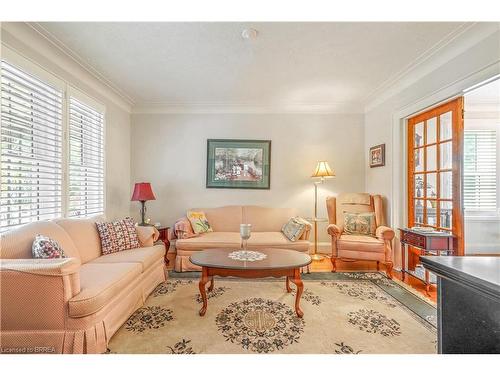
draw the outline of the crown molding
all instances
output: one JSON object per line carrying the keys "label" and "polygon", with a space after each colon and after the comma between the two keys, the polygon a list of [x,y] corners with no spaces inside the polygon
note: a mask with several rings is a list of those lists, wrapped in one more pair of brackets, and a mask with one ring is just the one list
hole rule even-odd
{"label": "crown molding", "polygon": [[364,113],[368,112],[415,83],[422,78],[481,41],[496,32],[500,31],[500,23],[464,23],[454,31],[446,36],[433,46],[422,54],[411,64],[384,82],[365,99],[365,104]]}
{"label": "crown molding", "polygon": [[[2,25],[3,32],[10,35],[16,41],[15,43],[5,42],[9,47],[21,54],[23,54],[17,46],[17,42],[24,44],[35,52],[40,54],[75,78],[91,88],[101,95],[115,104],[122,109],[130,113],[133,102],[130,98],[110,83],[107,79],[83,62],[77,55],[64,45],[37,23],[5,22]],[[50,45],[55,49],[46,48],[42,48],[40,37]],[[45,67],[46,70],[50,72],[50,67]]]}
{"label": "crown molding", "polygon": [[285,114],[289,113],[294,114],[362,114],[362,103],[339,102],[335,103],[309,103],[277,104],[255,103],[171,103],[151,103],[145,102],[135,104],[132,108],[132,114],[236,114],[240,113],[247,114]]}

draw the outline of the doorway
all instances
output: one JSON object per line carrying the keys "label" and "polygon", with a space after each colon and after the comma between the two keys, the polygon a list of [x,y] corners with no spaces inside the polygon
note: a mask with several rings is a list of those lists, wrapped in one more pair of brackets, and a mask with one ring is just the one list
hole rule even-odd
{"label": "doorway", "polygon": [[[455,237],[454,248],[456,255],[464,255],[464,250],[462,192],[463,118],[463,96],[435,107],[408,119],[408,138],[407,142],[408,152],[408,227],[430,227],[440,231],[445,231],[453,233]],[[408,270],[414,270],[419,260],[419,251],[411,247],[408,256]]]}
{"label": "doorway", "polygon": [[464,179],[463,192],[465,243],[465,255],[500,255],[500,110],[500,78],[465,93],[464,98],[464,148],[463,165]]}

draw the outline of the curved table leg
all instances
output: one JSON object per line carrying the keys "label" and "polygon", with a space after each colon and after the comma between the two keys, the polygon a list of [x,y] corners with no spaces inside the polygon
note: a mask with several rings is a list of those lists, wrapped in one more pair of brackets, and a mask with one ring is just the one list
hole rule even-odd
{"label": "curved table leg", "polygon": [[292,290],[290,286],[290,277],[288,276],[286,276],[286,287],[287,293],[290,293]]}
{"label": "curved table leg", "polygon": [[208,276],[208,271],[206,267],[202,267],[202,274],[201,278],[199,282],[199,289],[201,297],[202,297],[203,305],[199,312],[199,316],[204,316],[206,312],[207,308],[207,296],[205,287],[209,279]]}
{"label": "curved table leg", "polygon": [[302,282],[299,269],[295,269],[294,272],[294,276],[292,280],[292,281],[297,287],[295,302],[295,310],[298,317],[302,318],[304,314],[302,310],[300,308],[300,299],[303,292],[303,282]]}
{"label": "curved table leg", "polygon": [[210,279],[210,284],[208,288],[208,292],[211,292],[213,290],[214,286],[214,278],[213,275]]}

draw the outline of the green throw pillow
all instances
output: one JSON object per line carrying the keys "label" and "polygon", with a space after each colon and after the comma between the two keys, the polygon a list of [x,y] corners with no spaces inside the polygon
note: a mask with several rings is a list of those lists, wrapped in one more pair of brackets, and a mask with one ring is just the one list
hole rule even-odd
{"label": "green throw pillow", "polygon": [[287,223],[282,226],[282,232],[290,241],[294,242],[298,240],[302,235],[306,229],[307,222],[299,217],[292,217]]}
{"label": "green throw pillow", "polygon": [[344,233],[351,235],[360,235],[375,236],[376,226],[375,217],[375,213],[371,212],[367,213],[354,213],[344,212]]}

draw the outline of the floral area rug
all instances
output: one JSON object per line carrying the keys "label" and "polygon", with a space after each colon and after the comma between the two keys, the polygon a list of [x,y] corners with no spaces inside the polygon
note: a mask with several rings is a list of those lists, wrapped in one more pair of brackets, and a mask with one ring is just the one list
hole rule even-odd
{"label": "floral area rug", "polygon": [[204,317],[198,316],[201,300],[198,289],[198,272],[178,274],[173,272],[166,282],[159,285],[149,297],[145,305],[136,311],[110,340],[108,353],[214,354],[243,353],[253,354],[264,353],[282,354],[293,353],[363,354],[376,353],[436,353],[436,310],[434,306],[377,272],[327,273],[313,273],[303,275],[304,287],[301,304],[304,315],[302,319],[297,317],[293,308],[295,292],[287,293],[284,279],[269,279],[247,280],[232,278],[216,278],[214,290],[208,293],[208,309]]}

